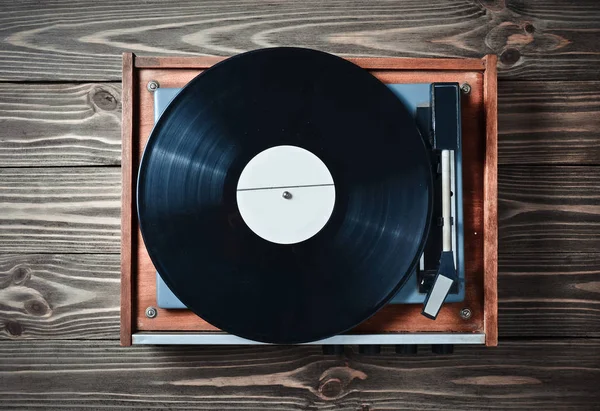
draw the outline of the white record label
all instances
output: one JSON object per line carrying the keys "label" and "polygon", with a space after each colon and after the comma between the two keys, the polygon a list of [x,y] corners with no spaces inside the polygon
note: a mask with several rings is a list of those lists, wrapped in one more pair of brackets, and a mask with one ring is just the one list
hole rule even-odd
{"label": "white record label", "polygon": [[279,244],[295,244],[311,238],[325,226],[332,214],[335,202],[335,188],[332,176],[327,167],[317,156],[305,149],[294,146],[283,145],[270,148],[261,152],[251,159],[241,173],[237,187],[237,202],[240,213],[244,221],[253,232],[265,240]]}

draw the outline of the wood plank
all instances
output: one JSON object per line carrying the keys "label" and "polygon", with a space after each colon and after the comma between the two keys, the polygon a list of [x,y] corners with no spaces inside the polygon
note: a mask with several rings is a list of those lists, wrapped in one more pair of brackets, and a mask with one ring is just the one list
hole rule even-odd
{"label": "wood plank", "polygon": [[410,357],[400,356],[388,351],[376,356],[359,355],[349,350],[340,357],[321,356],[320,347],[116,347],[114,342],[57,341],[45,342],[0,343],[0,401],[5,409],[30,409],[40,407],[46,409],[86,408],[133,409],[205,409],[326,410],[337,409],[365,411],[387,409],[517,409],[521,410],[556,409],[595,409],[600,399],[597,383],[600,373],[599,340],[565,340],[555,341],[502,341],[498,348],[458,347],[452,356],[437,356],[430,353],[428,347],[422,347],[418,355]]}
{"label": "wood plank", "polygon": [[600,82],[589,82],[573,81],[563,82],[541,81],[506,81],[498,83],[499,125],[499,165],[520,164],[600,164],[600,144],[598,144],[598,135],[600,128]]}
{"label": "wood plank", "polygon": [[[0,170],[0,179],[2,188],[0,222],[3,228],[0,234],[0,250],[8,252],[119,252],[119,212],[120,170],[116,168],[34,168],[22,169],[8,168]],[[499,176],[500,205],[499,209],[501,252],[531,251],[533,245],[536,251],[568,251],[574,248],[565,248],[566,243],[573,240],[585,248],[577,248],[578,251],[595,251],[598,235],[589,224],[576,224],[582,218],[597,219],[597,193],[600,169],[593,167],[500,167]],[[578,195],[580,189],[585,189],[587,196]],[[553,242],[547,236],[559,236]],[[550,224],[555,231],[547,230]]]}
{"label": "wood plank", "polygon": [[547,253],[515,254],[510,253],[499,255],[499,332],[502,337],[600,337],[600,260],[600,253]]}
{"label": "wood plank", "polygon": [[[495,346],[498,342],[498,296],[497,292],[498,272],[498,193],[497,185],[498,175],[498,150],[497,87],[497,55],[487,55],[484,60],[487,68],[484,74],[485,146],[485,152],[483,172],[483,266],[484,281],[483,285],[484,297],[484,326],[487,346]],[[463,138],[463,161],[469,161],[464,153],[470,150]],[[467,235],[471,233],[466,232],[463,241],[467,245],[472,242]],[[467,168],[463,168],[463,175],[471,174]],[[465,225],[465,232],[470,228]],[[465,125],[462,129],[466,129]]]}
{"label": "wood plank", "polygon": [[119,256],[115,254],[111,255],[54,255],[50,254],[28,255],[9,255],[0,255],[0,338],[33,338],[46,339],[83,338],[87,339],[104,338],[117,338],[119,331]]}
{"label": "wood plank", "polygon": [[0,124],[2,128],[0,135],[0,163],[2,167],[37,166],[112,165],[118,165],[120,161],[120,142],[119,133],[121,121],[120,84],[101,83],[97,84],[22,84],[6,83],[0,85]]}
{"label": "wood plank", "polygon": [[[98,338],[115,340],[119,338],[119,258],[118,254],[104,255],[91,255],[87,254],[65,255],[40,254],[36,255],[5,255],[0,258],[0,339],[67,339]],[[600,291],[600,254],[566,253],[539,254],[501,254],[499,261],[499,331],[501,337],[600,337],[600,313],[598,298]]]}
{"label": "wood plank", "polygon": [[[97,165],[116,165],[120,163],[121,85],[110,83],[62,84],[20,84],[0,83],[0,122],[4,126],[0,138],[0,166],[5,167]],[[597,131],[600,127],[600,82],[505,81],[499,83],[499,164],[597,164],[600,157],[600,146],[597,142]]]}
{"label": "wood plank", "polygon": [[[14,168],[0,169],[0,251],[20,253],[70,253],[75,252],[110,253],[119,251],[120,168],[80,168]],[[582,166],[562,167],[504,166],[499,169],[498,181],[499,191],[499,245],[501,253],[595,252],[599,249],[600,231],[598,227],[600,220],[600,167]]]}
{"label": "wood plank", "polygon": [[562,0],[538,0],[511,2],[495,0],[446,0],[395,2],[380,1],[328,2],[264,2],[255,0],[227,2],[182,0],[175,2],[144,2],[144,8],[127,0],[109,0],[102,2],[54,0],[43,2],[23,1],[4,4],[0,24],[0,37],[4,39],[0,57],[0,80],[118,80],[121,76],[120,54],[124,51],[132,51],[142,55],[229,55],[257,48],[280,45],[309,47],[347,56],[479,57],[489,53],[498,53],[501,78],[538,79],[599,79],[600,54],[596,40],[600,25],[600,11],[595,0],[584,0],[570,4],[567,13]]}
{"label": "wood plank", "polygon": [[[45,254],[41,255],[5,255],[0,258],[0,297],[0,322],[5,325],[0,338],[41,339],[118,338],[119,330],[118,296],[120,287],[119,255],[58,255]],[[499,257],[499,327],[501,337],[518,336],[544,337],[549,336],[600,336],[600,311],[598,307],[600,264],[600,254],[506,254]]]}
{"label": "wood plank", "polygon": [[132,238],[136,232],[136,228],[132,222],[136,211],[135,191],[132,187],[134,177],[137,173],[133,166],[134,160],[134,132],[133,113],[135,102],[134,83],[137,79],[137,73],[134,69],[134,57],[132,53],[123,53],[123,86],[122,101],[123,105],[122,128],[122,137],[121,198],[121,282],[120,331],[121,346],[131,346],[132,325],[133,321],[132,307],[134,298],[132,273],[134,269],[132,251]]}
{"label": "wood plank", "polygon": [[529,254],[552,253],[596,253],[600,248],[600,167],[584,166],[539,166],[500,166],[498,176],[499,198],[499,241],[500,253],[525,253]]}
{"label": "wood plank", "polygon": [[[428,70],[449,70],[472,71],[483,71],[487,65],[485,61],[486,57],[484,59],[476,58],[469,59],[465,58],[458,59],[454,58],[404,58],[400,59],[392,57],[388,58],[384,57],[347,57],[348,60],[364,69],[373,70],[419,70],[423,71]],[[176,57],[136,56],[134,64],[135,69],[159,69],[163,68],[192,69],[204,70],[228,58],[220,56]]]}
{"label": "wood plank", "polygon": [[11,253],[118,253],[120,232],[120,168],[95,167],[59,168],[0,168],[0,252]]}

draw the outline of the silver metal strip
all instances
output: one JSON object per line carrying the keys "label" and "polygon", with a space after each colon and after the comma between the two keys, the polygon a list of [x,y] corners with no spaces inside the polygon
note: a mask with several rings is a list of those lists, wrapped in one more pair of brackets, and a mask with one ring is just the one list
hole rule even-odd
{"label": "silver metal strip", "polygon": [[[414,344],[485,344],[485,333],[429,333],[389,334],[363,334],[339,335],[317,341],[306,343],[306,345],[366,345],[370,344],[379,345]],[[216,332],[196,333],[183,333],[144,332],[132,334],[132,342],[136,345],[254,345],[265,344],[229,334]]]}
{"label": "silver metal strip", "polygon": [[452,151],[448,150],[442,150],[441,154],[442,184],[442,208],[443,230],[442,252],[452,251],[453,242],[452,241],[452,207],[451,186],[451,182],[450,159]]}
{"label": "silver metal strip", "polygon": [[452,241],[451,248],[453,252],[455,267],[458,271],[457,246],[457,225],[459,221],[459,217],[457,216],[456,205],[457,201],[456,177],[455,164],[456,152],[452,149],[450,157],[450,189],[453,196],[451,203],[451,216],[454,222],[451,226],[452,233],[451,234],[452,238],[451,239]]}

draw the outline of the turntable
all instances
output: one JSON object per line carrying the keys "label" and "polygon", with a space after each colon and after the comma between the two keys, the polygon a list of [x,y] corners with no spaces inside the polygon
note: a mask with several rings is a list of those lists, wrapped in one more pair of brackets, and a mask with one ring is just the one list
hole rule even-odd
{"label": "turntable", "polygon": [[377,352],[380,345],[396,345],[398,352],[414,352],[417,344],[432,344],[435,352],[448,352],[454,344],[497,344],[496,90],[495,55],[477,59],[341,58],[313,50],[294,48],[275,48],[252,51],[228,59],[213,57],[183,58],[138,57],[127,52],[123,57],[123,166],[121,344],[320,344],[336,353],[345,345],[358,345],[362,352]]}

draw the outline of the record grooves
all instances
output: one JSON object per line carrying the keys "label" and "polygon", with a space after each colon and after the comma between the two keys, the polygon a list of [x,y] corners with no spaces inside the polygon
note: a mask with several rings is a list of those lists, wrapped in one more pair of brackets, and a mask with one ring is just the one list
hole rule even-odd
{"label": "record grooves", "polygon": [[[273,48],[238,55],[213,66],[191,81],[169,106],[151,133],[139,170],[137,197],[139,222],[146,247],[157,270],[178,298],[198,315],[222,330],[253,340],[276,343],[299,343],[323,338],[346,331],[371,316],[396,293],[415,266],[422,251],[431,218],[432,174],[428,151],[408,111],[389,89],[366,71],[338,57],[316,51],[291,48]],[[314,236],[294,244],[275,244],[256,235],[241,217],[235,193],[243,170],[260,153],[277,146],[297,146],[317,156],[327,167],[335,183],[335,202],[330,219]]]}

